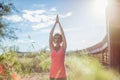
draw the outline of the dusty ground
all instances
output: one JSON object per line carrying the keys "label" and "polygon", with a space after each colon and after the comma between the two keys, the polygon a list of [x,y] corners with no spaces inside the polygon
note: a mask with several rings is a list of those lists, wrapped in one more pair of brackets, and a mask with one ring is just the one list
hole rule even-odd
{"label": "dusty ground", "polygon": [[49,80],[49,73],[35,73],[33,74],[22,76],[20,80]]}

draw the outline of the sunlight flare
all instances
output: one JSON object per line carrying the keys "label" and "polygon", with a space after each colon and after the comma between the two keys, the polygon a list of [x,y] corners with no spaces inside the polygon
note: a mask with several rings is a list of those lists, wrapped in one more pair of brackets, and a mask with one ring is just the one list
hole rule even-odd
{"label": "sunlight flare", "polygon": [[93,8],[93,10],[94,14],[98,16],[103,15],[105,14],[105,10],[107,6],[108,3],[107,0],[94,0],[92,8]]}

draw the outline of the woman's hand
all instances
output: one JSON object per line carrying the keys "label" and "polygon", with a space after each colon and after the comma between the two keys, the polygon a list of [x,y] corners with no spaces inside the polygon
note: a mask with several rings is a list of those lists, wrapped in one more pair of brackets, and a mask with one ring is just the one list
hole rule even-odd
{"label": "woman's hand", "polygon": [[56,23],[59,23],[59,19],[57,14],[56,19]]}

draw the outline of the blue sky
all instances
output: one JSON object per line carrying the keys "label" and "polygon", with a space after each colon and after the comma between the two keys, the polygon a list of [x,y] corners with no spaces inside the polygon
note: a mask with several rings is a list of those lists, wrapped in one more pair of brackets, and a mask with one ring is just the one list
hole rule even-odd
{"label": "blue sky", "polygon": [[[67,50],[77,50],[89,47],[99,42],[103,39],[106,34],[106,29],[105,10],[106,4],[105,0],[11,0],[19,11],[21,11],[19,13],[15,13],[9,16],[3,18],[14,24],[9,25],[12,26],[19,28],[17,29],[21,29],[18,31],[16,31],[16,35],[17,35],[19,39],[13,42],[8,41],[4,43],[4,45],[13,46],[13,45],[18,46],[20,51],[38,51],[43,48],[48,47],[49,47],[49,33],[55,21],[55,17],[58,13],[59,15],[60,21],[65,32],[66,37],[67,41]],[[55,32],[59,32],[59,30],[58,25],[55,31]],[[33,45],[35,47],[32,47],[32,43]]]}

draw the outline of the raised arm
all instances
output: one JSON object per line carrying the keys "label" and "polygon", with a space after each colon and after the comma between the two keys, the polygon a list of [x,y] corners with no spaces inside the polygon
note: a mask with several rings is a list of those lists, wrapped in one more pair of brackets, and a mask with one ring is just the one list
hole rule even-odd
{"label": "raised arm", "polygon": [[60,29],[62,37],[63,43],[62,47],[66,50],[67,46],[67,44],[64,32],[62,27],[59,21],[59,19],[57,15],[58,22]]}
{"label": "raised arm", "polygon": [[53,47],[54,47],[53,42],[53,34],[55,27],[57,23],[56,21],[53,27],[50,32],[49,41],[49,45],[51,51]]}

